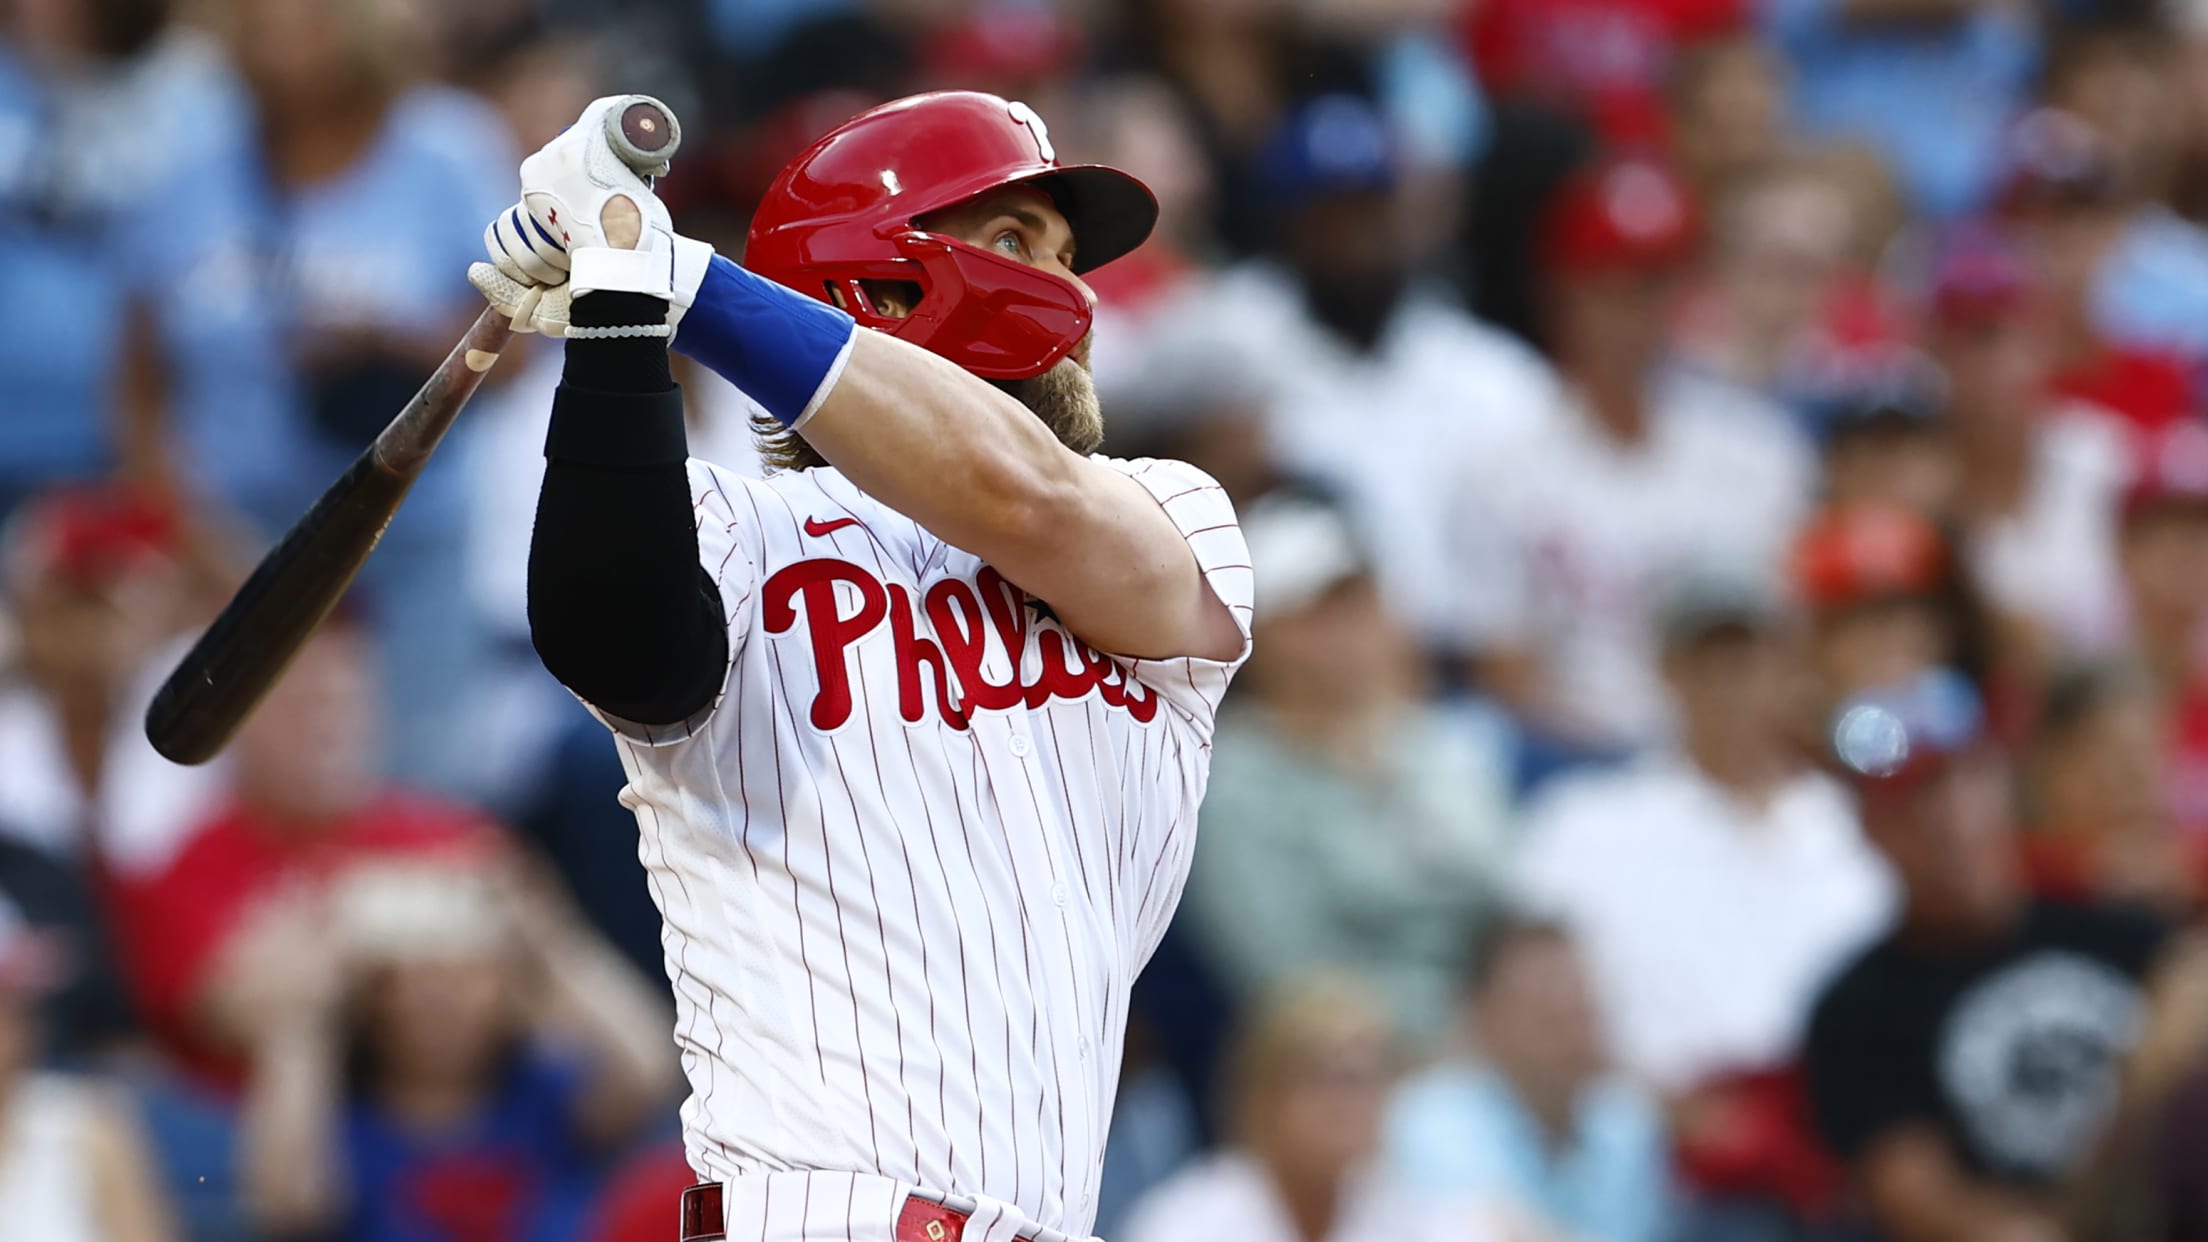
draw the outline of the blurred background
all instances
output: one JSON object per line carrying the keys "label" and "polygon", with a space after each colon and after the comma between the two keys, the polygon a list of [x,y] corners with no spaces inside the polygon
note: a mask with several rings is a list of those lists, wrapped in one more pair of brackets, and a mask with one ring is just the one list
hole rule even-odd
{"label": "blurred background", "polygon": [[[1120,163],[1156,189],[1164,217],[1147,246],[1091,278],[1104,299],[1094,358],[1115,454],[1183,456],[1224,481],[1242,512],[1259,579],[1258,650],[1225,707],[1187,900],[1138,989],[1098,1228],[1114,1240],[2208,1240],[2208,974],[2196,946],[2208,856],[2208,2],[2113,0],[0,0],[0,1239],[22,1242],[347,1238],[371,1242],[671,1242],[683,1168],[659,933],[612,747],[529,650],[522,577],[557,349],[517,344],[463,418],[344,606],[222,761],[171,767],[138,733],[152,685],[255,559],[403,402],[478,308],[463,275],[519,161],[601,92],[649,90],[677,107],[688,141],[664,191],[680,228],[740,257],[749,208],[783,161],[858,109],[919,88],[978,87],[1033,104],[1065,158]],[[696,455],[756,471],[742,398],[701,372],[687,385]]]}

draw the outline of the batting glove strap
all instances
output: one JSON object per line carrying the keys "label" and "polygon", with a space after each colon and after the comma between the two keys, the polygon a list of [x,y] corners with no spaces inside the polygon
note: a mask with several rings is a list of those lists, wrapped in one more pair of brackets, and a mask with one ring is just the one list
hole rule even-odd
{"label": "batting glove strap", "polygon": [[639,293],[663,300],[671,299],[671,253],[651,249],[621,249],[600,246],[576,249],[572,254],[569,281],[573,297],[580,299],[600,290]]}
{"label": "batting glove strap", "polygon": [[800,427],[833,387],[847,361],[858,328],[845,311],[768,280],[716,255],[707,264],[673,347],[727,379],[785,427]]}

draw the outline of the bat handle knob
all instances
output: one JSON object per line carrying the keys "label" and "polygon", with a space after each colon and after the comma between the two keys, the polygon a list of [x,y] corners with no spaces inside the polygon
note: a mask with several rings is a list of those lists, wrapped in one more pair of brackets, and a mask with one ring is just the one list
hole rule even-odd
{"label": "bat handle knob", "polygon": [[665,176],[670,161],[680,146],[681,132],[678,120],[666,105],[651,96],[632,95],[619,107],[606,113],[606,137],[614,153],[640,177]]}

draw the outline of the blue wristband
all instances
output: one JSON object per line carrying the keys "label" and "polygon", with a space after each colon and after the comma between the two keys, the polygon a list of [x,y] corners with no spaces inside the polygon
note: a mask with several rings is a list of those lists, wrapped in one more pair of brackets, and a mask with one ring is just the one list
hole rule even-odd
{"label": "blue wristband", "polygon": [[689,309],[684,313],[672,347],[728,380],[784,426],[795,426],[809,415],[838,377],[856,334],[855,321],[845,311],[754,274],[717,254],[711,260]]}

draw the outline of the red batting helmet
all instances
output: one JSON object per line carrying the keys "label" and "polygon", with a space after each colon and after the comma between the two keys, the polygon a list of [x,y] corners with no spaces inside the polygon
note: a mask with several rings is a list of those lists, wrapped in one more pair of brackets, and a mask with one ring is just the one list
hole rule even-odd
{"label": "red batting helmet", "polygon": [[[1074,283],[1003,256],[918,227],[915,219],[1007,185],[1031,185],[1049,195],[1070,223],[1077,245],[1075,271],[1084,273],[1132,250],[1149,235],[1158,207],[1150,191],[1129,174],[1099,165],[1060,165],[1043,122],[1026,105],[980,92],[950,91],[917,95],[871,109],[837,127],[793,160],[770,185],[752,221],[744,262],[751,270],[812,296],[833,301],[832,289],[860,324],[885,331],[944,356],[981,377],[1004,379],[1036,376],[1067,356],[1089,331],[1094,307]],[[908,317],[892,318],[879,313],[860,285],[867,280],[911,282],[922,292]]]}

